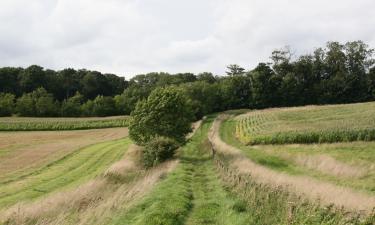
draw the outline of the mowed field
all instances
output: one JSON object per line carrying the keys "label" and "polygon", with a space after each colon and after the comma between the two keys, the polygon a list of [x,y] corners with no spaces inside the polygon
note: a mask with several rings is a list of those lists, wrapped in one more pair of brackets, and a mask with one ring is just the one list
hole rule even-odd
{"label": "mowed field", "polygon": [[[145,169],[140,162],[142,147],[135,146],[127,136],[127,128],[113,128],[88,130],[56,131],[0,132],[0,214],[0,224],[85,224],[90,225],[125,224],[148,225],[181,225],[216,224],[220,225],[309,224],[356,224],[371,225],[375,223],[375,141],[343,141],[302,143],[298,142],[270,144],[265,142],[252,144],[238,136],[239,127],[253,115],[271,111],[276,114],[290,110],[289,121],[299,121],[294,123],[278,121],[279,127],[289,127],[294,132],[327,134],[333,130],[342,129],[342,123],[353,124],[344,126],[346,131],[370,130],[365,121],[355,123],[353,117],[370,122],[372,115],[364,113],[375,108],[374,102],[359,104],[331,106],[314,106],[256,111],[235,111],[209,116],[194,125],[196,131],[189,135],[187,143],[178,150],[174,158],[151,169]],[[262,128],[262,137],[289,131],[283,128],[277,129],[273,126]],[[327,115],[340,112],[341,108],[348,108],[340,120]],[[251,139],[253,134],[249,132],[245,136]],[[299,114],[299,120],[292,117]],[[358,105],[362,110],[355,110]],[[326,110],[331,112],[321,114]]]}

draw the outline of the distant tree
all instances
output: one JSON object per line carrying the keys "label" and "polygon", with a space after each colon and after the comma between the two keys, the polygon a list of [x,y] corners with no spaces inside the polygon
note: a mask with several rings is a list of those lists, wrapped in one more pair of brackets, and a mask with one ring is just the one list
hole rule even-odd
{"label": "distant tree", "polygon": [[89,71],[83,77],[81,81],[82,89],[82,93],[86,98],[90,99],[94,99],[96,96],[101,95],[107,96],[111,95],[111,90],[105,76],[100,73],[101,72],[93,71]]}
{"label": "distant tree", "polygon": [[93,112],[95,116],[111,116],[116,114],[116,111],[115,102],[112,97],[99,95],[99,96],[96,97],[93,102]]}
{"label": "distant tree", "polygon": [[25,94],[21,97],[17,99],[16,108],[17,113],[22,116],[55,116],[57,115],[59,110],[59,106],[57,102],[54,101],[52,94],[48,93],[44,88],[39,88],[34,91],[30,93]]}
{"label": "distant tree", "polygon": [[190,124],[193,118],[191,107],[188,102],[188,99],[182,90],[175,87],[169,87],[165,88],[158,88],[153,91],[147,99],[139,102],[138,103],[135,109],[131,114],[132,118],[129,128],[129,132],[130,136],[137,144],[144,145],[152,139],[161,136],[174,139],[180,142],[184,142],[185,136],[191,129]]}
{"label": "distant tree", "polygon": [[22,68],[6,67],[2,67],[4,68],[0,68],[0,92],[7,93],[11,93],[17,95],[17,96],[22,95],[22,91],[19,85],[19,80],[20,74],[23,70]]}
{"label": "distant tree", "polygon": [[215,111],[220,111],[220,102],[221,104],[219,93],[215,85],[208,83],[204,81],[196,81],[198,82],[186,83],[180,86],[185,92],[189,99],[193,109],[194,113],[196,119],[199,119],[206,115]]}
{"label": "distant tree", "polygon": [[368,88],[367,89],[368,93],[368,97],[367,100],[371,100],[374,101],[375,99],[375,67],[374,67],[370,69],[368,76],[367,84]]}
{"label": "distant tree", "polygon": [[59,107],[58,103],[54,101],[53,95],[49,93],[43,88],[39,88],[37,89],[31,93],[32,98],[35,105],[35,116],[56,116],[58,111],[59,111],[58,107]]}
{"label": "distant tree", "polygon": [[228,77],[222,80],[219,85],[219,89],[222,103],[224,108],[222,110],[230,109],[247,108],[249,107],[251,99],[251,79],[247,76],[236,75],[238,76]]}
{"label": "distant tree", "polygon": [[81,116],[82,112],[81,111],[81,106],[83,102],[83,97],[79,92],[75,92],[77,93],[72,97],[63,101],[61,105],[61,115],[67,117],[76,117]]}
{"label": "distant tree", "polygon": [[233,76],[240,75],[244,74],[245,69],[236,64],[232,64],[228,66],[227,67],[228,71],[226,71],[226,74],[230,76]]}
{"label": "distant tree", "polygon": [[279,91],[280,89],[281,77],[276,76],[274,72],[268,65],[264,63],[260,63],[256,68],[249,73],[251,83],[252,103],[254,107],[259,108],[271,107],[279,105],[280,101],[280,96]]}
{"label": "distant tree", "polygon": [[14,112],[15,102],[15,95],[8,93],[0,93],[0,116],[10,116]]}
{"label": "distant tree", "polygon": [[212,73],[208,72],[204,72],[197,75],[197,80],[200,81],[204,81],[208,83],[212,83],[216,82],[216,79]]}
{"label": "distant tree", "polygon": [[42,67],[36,65],[32,65],[21,72],[19,76],[20,87],[21,87],[23,93],[31,92],[37,89],[38,88],[47,86],[46,85],[46,78],[45,73]]}
{"label": "distant tree", "polygon": [[123,93],[123,92],[128,85],[128,82],[124,80],[126,79],[124,77],[120,77],[113,74],[104,74],[105,77],[107,81],[108,86],[111,91],[110,95],[113,96]]}
{"label": "distant tree", "polygon": [[87,101],[83,104],[81,106],[81,112],[83,116],[95,116],[94,111],[94,104],[93,100],[89,100]]}
{"label": "distant tree", "polygon": [[76,70],[71,68],[67,68],[60,71],[58,71],[56,80],[59,82],[61,88],[57,94],[56,98],[57,97],[60,99],[66,99],[72,97],[77,91],[81,90],[80,77],[80,76]]}
{"label": "distant tree", "polygon": [[21,97],[17,99],[16,106],[16,112],[21,116],[35,116],[36,114],[35,103],[31,94],[32,93],[26,93],[21,96]]}

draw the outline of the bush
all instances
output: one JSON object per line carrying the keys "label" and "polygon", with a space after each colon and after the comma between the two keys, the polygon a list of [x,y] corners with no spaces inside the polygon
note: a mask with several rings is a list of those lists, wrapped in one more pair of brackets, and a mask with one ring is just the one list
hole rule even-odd
{"label": "bush", "polygon": [[14,109],[14,105],[15,97],[13,94],[4,93],[0,93],[0,116],[9,116],[13,113]]}
{"label": "bush", "polygon": [[151,167],[156,165],[167,160],[168,159],[172,158],[175,152],[175,150],[179,147],[178,143],[174,140],[170,138],[164,137],[157,137],[145,145],[143,152],[143,162],[146,167]]}

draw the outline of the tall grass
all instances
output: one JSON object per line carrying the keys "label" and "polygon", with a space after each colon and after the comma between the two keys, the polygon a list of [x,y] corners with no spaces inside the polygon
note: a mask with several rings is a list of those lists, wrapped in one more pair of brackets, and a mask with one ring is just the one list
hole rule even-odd
{"label": "tall grass", "polygon": [[90,118],[84,119],[86,118],[69,119],[61,118],[63,119],[55,118],[54,119],[48,118],[29,118],[21,119],[15,118],[14,120],[10,119],[6,119],[0,120],[0,131],[42,131],[65,130],[73,130],[96,129],[103,128],[124,127],[128,126],[129,121],[129,117],[123,116],[124,117],[101,118],[96,118],[94,119]]}
{"label": "tall grass", "polygon": [[259,225],[268,224],[294,224],[298,225],[305,224],[357,224],[370,225],[375,223],[375,211],[369,215],[363,215],[357,212],[349,212],[341,208],[337,208],[332,205],[324,206],[318,203],[314,203],[292,193],[281,187],[275,187],[255,182],[251,175],[241,174],[235,169],[231,167],[226,157],[222,154],[216,154],[215,164],[218,172],[221,178],[230,191],[239,196],[246,201],[246,206],[251,214],[251,220],[249,224]]}
{"label": "tall grass", "polygon": [[319,143],[349,142],[356,141],[371,141],[375,140],[375,102],[343,105],[317,106],[298,107],[292,108],[270,109],[250,112],[237,117],[236,136],[241,142],[252,145],[263,144]]}

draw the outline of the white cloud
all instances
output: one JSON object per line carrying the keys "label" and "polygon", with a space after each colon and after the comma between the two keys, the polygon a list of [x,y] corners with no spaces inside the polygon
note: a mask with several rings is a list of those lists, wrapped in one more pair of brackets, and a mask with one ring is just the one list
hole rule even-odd
{"label": "white cloud", "polygon": [[227,64],[235,63],[251,68],[261,61],[267,61],[270,53],[274,49],[289,45],[299,53],[309,52],[331,40],[345,41],[362,39],[375,48],[375,18],[372,13],[375,4],[373,0],[202,0],[181,1],[177,0],[1,0],[0,5],[0,66],[27,66],[31,64],[38,64],[48,68],[59,69],[67,67],[95,69],[104,72],[110,72],[129,77],[138,73],[157,71],[182,72],[193,72],[210,71],[221,74]]}

